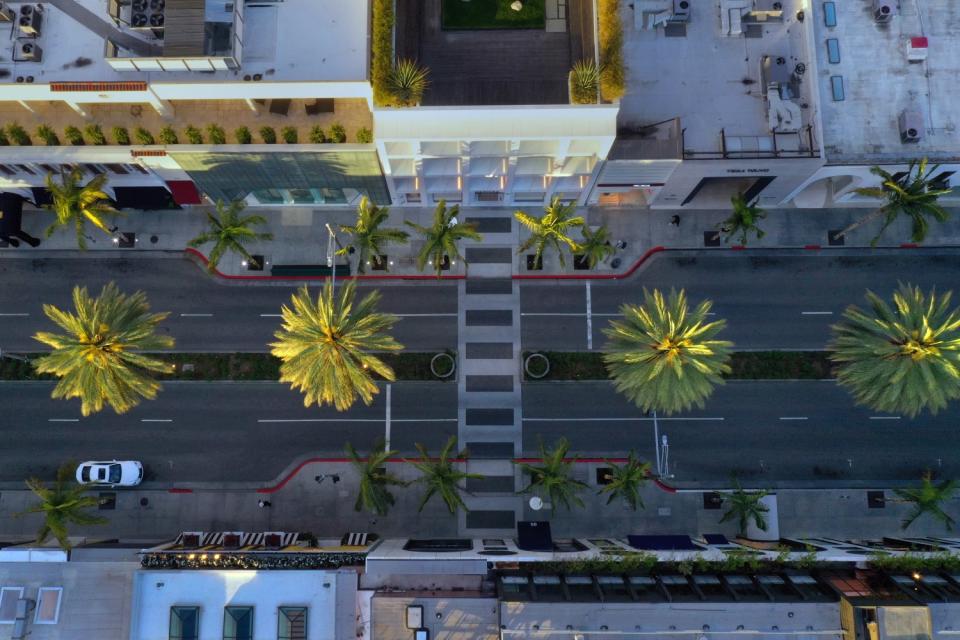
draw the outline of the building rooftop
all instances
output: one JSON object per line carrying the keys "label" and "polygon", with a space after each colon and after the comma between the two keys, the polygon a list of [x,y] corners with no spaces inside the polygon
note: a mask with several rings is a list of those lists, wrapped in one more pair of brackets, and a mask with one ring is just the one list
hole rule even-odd
{"label": "building rooftop", "polygon": [[807,129],[813,113],[806,24],[797,20],[797,11],[805,4],[799,0],[776,3],[765,0],[718,0],[691,2],[686,20],[675,15],[672,0],[636,0],[632,3],[623,3],[624,51],[627,64],[627,93],[622,100],[618,123],[622,134],[649,132],[652,126],[679,118],[686,158],[713,157],[726,150],[729,157],[747,157],[808,154],[812,135]]}
{"label": "building rooftop", "polygon": [[[956,80],[960,70],[960,11],[955,1],[921,0],[893,3],[893,17],[885,24],[876,21],[868,3],[835,1],[836,26],[826,27],[823,2],[814,2],[812,23],[814,27],[825,154],[829,163],[844,164],[851,163],[900,162],[924,156],[937,160],[960,158],[960,136],[957,107],[960,102],[960,85]],[[914,113],[921,126],[922,140],[910,143],[901,142],[899,119],[904,111]],[[925,61],[909,62],[908,53],[912,38],[926,38],[928,47],[918,46],[913,55],[926,57]],[[840,61],[832,64],[828,58],[827,42],[835,39]],[[834,100],[832,84],[836,76],[842,78],[842,100]]]}

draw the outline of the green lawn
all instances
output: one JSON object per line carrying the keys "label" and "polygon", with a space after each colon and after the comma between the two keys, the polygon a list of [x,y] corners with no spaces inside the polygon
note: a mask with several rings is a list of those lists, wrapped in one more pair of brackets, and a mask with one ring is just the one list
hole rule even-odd
{"label": "green lawn", "polygon": [[523,9],[518,12],[511,9],[512,0],[442,0],[442,27],[446,30],[481,29],[543,29],[545,25],[545,0],[523,0]]}

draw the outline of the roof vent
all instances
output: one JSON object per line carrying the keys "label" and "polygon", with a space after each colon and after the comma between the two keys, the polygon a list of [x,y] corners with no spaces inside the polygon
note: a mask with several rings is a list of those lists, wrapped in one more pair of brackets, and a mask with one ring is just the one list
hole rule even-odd
{"label": "roof vent", "polygon": [[904,110],[899,117],[899,130],[902,143],[916,143],[923,139],[924,133],[923,117],[920,112],[912,110]]}
{"label": "roof vent", "polygon": [[895,5],[892,0],[873,0],[873,10],[875,21],[879,23],[885,23],[890,21],[895,15]]}
{"label": "roof vent", "polygon": [[921,62],[927,59],[928,47],[928,37],[910,37],[907,42],[907,60],[912,63]]}

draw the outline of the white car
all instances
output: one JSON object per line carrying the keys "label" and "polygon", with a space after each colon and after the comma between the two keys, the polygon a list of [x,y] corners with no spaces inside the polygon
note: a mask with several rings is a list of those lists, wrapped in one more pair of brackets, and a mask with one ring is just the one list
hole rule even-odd
{"label": "white car", "polygon": [[76,472],[76,479],[79,484],[85,485],[108,486],[114,487],[119,486],[136,486],[143,480],[143,465],[137,461],[88,461],[79,465]]}

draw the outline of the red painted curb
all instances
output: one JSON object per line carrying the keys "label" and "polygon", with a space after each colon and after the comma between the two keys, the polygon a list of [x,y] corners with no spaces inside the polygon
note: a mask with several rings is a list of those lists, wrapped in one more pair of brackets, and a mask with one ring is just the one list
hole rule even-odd
{"label": "red painted curb", "polygon": [[920,246],[916,243],[901,243],[900,248],[911,249],[916,249]]}
{"label": "red painted curb", "polygon": [[806,245],[805,244],[804,249],[809,250],[819,250],[822,248],[821,245],[813,244],[809,244],[811,245]]}
{"label": "red painted curb", "polygon": [[744,245],[733,245],[729,248],[734,251],[743,251],[747,249],[748,248]]}
{"label": "red painted curb", "polygon": [[188,494],[193,493],[193,489],[185,488],[172,488],[168,489],[168,493],[173,494]]}
{"label": "red painted curb", "polygon": [[511,279],[518,280],[616,280],[626,278],[630,276],[645,262],[654,254],[668,250],[664,246],[656,246],[647,250],[627,271],[617,274],[593,274],[595,275],[567,274],[544,275],[536,274],[523,274],[513,275]]}

